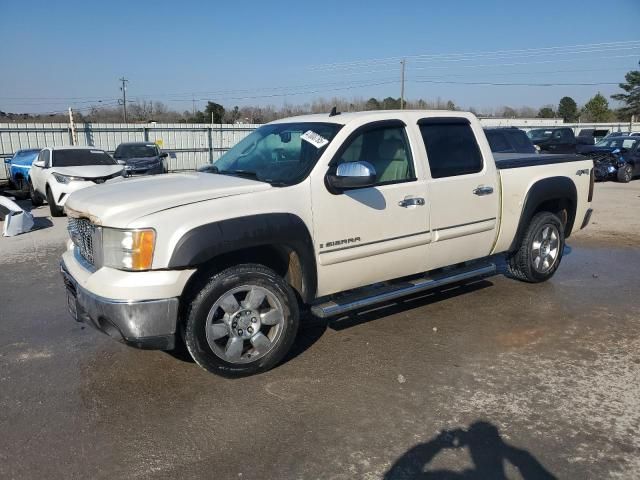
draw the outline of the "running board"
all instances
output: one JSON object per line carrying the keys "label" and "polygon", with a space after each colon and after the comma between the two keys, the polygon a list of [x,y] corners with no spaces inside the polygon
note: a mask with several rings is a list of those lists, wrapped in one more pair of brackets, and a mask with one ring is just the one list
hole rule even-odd
{"label": "running board", "polygon": [[492,263],[464,267],[435,274],[376,289],[375,293],[367,295],[366,293],[354,294],[315,305],[311,309],[312,314],[321,318],[325,318],[343,314],[347,312],[394,300],[401,297],[430,290],[442,286],[471,279],[496,274],[496,265]]}

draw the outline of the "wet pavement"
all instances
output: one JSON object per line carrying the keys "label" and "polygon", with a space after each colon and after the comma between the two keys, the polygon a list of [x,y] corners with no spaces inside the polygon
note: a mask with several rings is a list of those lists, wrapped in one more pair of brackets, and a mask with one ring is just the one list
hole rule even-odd
{"label": "wet pavement", "polygon": [[618,243],[613,235],[604,240],[581,235],[572,238],[557,275],[545,284],[529,285],[499,276],[409,299],[329,323],[315,321],[302,330],[294,352],[284,364],[264,375],[229,381],[210,375],[179,355],[131,349],[71,320],[66,311],[64,289],[57,270],[60,245],[25,250],[0,262],[0,478],[122,478],[309,479],[517,478],[640,478],[640,252],[637,233]]}

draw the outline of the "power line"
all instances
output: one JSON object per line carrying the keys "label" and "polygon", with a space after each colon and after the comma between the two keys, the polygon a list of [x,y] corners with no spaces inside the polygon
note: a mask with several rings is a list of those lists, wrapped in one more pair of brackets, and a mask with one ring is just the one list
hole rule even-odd
{"label": "power line", "polygon": [[591,53],[598,50],[603,51],[636,48],[640,47],[640,40],[633,40],[631,41],[611,42],[548,47],[531,48],[512,50],[503,50],[479,52],[441,54],[425,54],[396,57],[378,58],[346,62],[329,63],[309,66],[311,70],[360,68],[372,66],[376,66],[395,63],[403,59],[419,62],[424,61],[435,60],[440,61],[462,59],[466,60],[471,59],[490,56],[524,56],[533,54],[537,55],[548,54]]}

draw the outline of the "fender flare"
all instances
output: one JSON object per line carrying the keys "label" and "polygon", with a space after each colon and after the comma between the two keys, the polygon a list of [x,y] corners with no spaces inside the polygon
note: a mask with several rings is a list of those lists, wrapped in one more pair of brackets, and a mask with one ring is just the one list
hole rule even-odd
{"label": "fender flare", "polygon": [[569,203],[570,211],[568,212],[567,221],[565,229],[565,239],[570,236],[574,224],[577,205],[577,190],[575,184],[569,177],[560,176],[556,176],[539,180],[531,186],[526,195],[517,230],[509,249],[510,252],[517,250],[519,240],[528,226],[535,213],[542,204],[549,201],[559,200],[560,201],[565,200]]}
{"label": "fender flare", "polygon": [[288,213],[268,213],[228,219],[198,226],[185,233],[176,244],[168,265],[168,269],[194,268],[221,255],[254,247],[269,246],[286,246],[295,251],[300,260],[303,280],[304,300],[315,298],[317,286],[317,276],[314,249],[310,233],[305,223],[298,216]]}

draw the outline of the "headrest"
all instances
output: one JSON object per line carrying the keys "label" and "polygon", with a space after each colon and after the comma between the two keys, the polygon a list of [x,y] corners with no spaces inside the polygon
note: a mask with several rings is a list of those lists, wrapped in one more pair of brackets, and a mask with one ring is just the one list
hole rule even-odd
{"label": "headrest", "polygon": [[406,159],[405,145],[403,141],[399,139],[389,139],[381,143],[379,149],[379,155],[382,160],[402,160]]}

